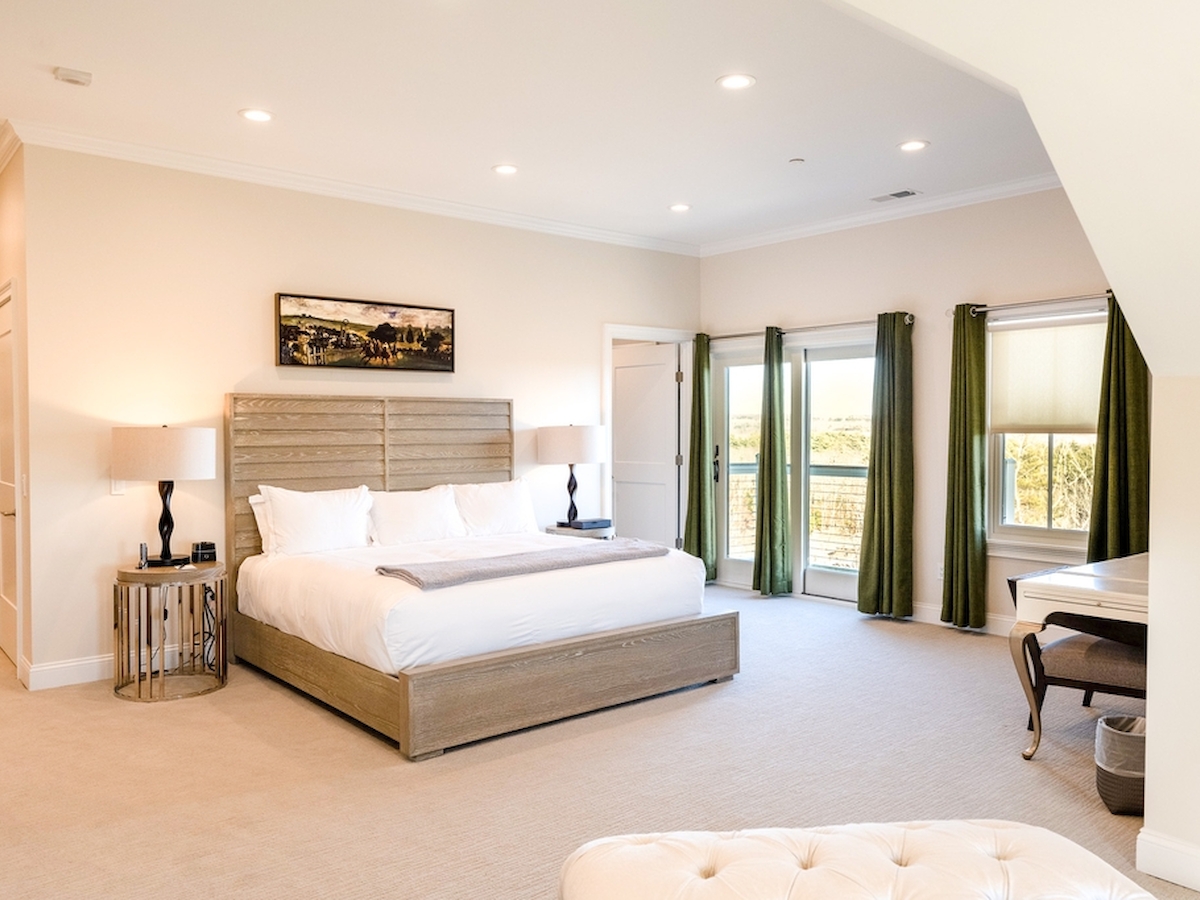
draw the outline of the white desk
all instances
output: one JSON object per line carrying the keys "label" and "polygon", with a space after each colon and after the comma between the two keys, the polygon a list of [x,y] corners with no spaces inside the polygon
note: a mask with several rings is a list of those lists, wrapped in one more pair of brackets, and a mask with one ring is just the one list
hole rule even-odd
{"label": "white desk", "polygon": [[1016,622],[1010,634],[1010,651],[1029,705],[1034,731],[1032,743],[1021,755],[1029,760],[1037,750],[1041,736],[1041,721],[1025,651],[1025,637],[1045,630],[1047,618],[1054,613],[1068,613],[1096,618],[1148,624],[1148,553],[1142,554],[1075,567],[1060,569],[1050,573],[1017,581]]}

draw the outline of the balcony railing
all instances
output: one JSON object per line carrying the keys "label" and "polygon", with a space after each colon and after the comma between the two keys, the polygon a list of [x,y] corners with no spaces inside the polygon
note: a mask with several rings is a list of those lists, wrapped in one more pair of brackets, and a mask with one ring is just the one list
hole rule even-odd
{"label": "balcony railing", "polygon": [[827,466],[811,466],[809,470],[809,524],[808,565],[848,570],[858,570],[864,516],[867,473],[867,467],[831,465]]}
{"label": "balcony railing", "polygon": [[[847,570],[858,570],[865,503],[867,467],[829,465],[809,467],[809,528],[808,565]],[[753,559],[756,518],[756,463],[737,463],[728,465],[728,557],[738,559]]]}

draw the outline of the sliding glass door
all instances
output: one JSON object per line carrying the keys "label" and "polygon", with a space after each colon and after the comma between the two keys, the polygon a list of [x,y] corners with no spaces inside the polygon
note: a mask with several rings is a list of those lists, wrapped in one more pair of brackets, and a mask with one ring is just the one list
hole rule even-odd
{"label": "sliding glass door", "polygon": [[803,413],[804,477],[800,492],[802,519],[799,568],[805,593],[848,600],[856,600],[858,572],[869,456],[874,363],[872,347],[809,348],[804,350],[804,396]]}
{"label": "sliding glass door", "polygon": [[[807,333],[785,338],[788,423],[789,489],[797,592],[850,600],[856,596],[870,438],[871,399],[873,386],[873,329],[836,329],[829,334]],[[713,417],[717,457],[718,581],[748,587],[752,579],[757,502],[756,496],[763,374],[760,344],[743,341],[733,346],[713,347]]]}
{"label": "sliding glass door", "polygon": [[[752,577],[757,509],[756,487],[761,423],[763,369],[760,353],[744,352],[718,356],[713,367],[714,382],[714,423],[717,441],[718,568],[719,580],[729,583],[750,585]],[[791,410],[791,363],[785,365],[785,409]],[[786,433],[792,434],[789,421]]]}

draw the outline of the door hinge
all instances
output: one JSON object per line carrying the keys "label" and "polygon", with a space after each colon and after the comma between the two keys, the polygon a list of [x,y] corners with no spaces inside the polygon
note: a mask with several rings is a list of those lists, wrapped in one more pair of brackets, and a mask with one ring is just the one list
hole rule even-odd
{"label": "door hinge", "polygon": [[683,549],[683,539],[677,537],[675,540],[675,548],[681,550]]}
{"label": "door hinge", "polygon": [[675,374],[675,382],[682,384],[684,379],[684,374],[681,370],[677,370]]}
{"label": "door hinge", "polygon": [[681,454],[677,454],[675,458],[675,465],[680,468],[683,464],[683,457]]}

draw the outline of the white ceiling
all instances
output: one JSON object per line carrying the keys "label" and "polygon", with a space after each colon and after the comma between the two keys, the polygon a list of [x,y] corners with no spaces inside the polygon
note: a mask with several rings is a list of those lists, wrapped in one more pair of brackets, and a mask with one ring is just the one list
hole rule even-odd
{"label": "white ceiling", "polygon": [[[701,255],[1055,186],[1053,167],[1020,100],[814,0],[212,0],[194,4],[151,0],[0,0],[0,113],[23,140],[562,234]],[[723,90],[714,81],[728,72],[751,72],[758,83],[740,93]],[[89,88],[60,83],[51,76],[56,65],[93,73]],[[236,114],[244,107],[267,107],[277,118],[266,126],[247,123]],[[913,137],[932,142],[921,154],[901,153],[896,145]],[[920,195],[879,205],[869,198],[906,188]],[[490,168],[505,161],[521,167],[516,176],[498,177]],[[684,215],[667,209],[679,201],[693,206]]]}

